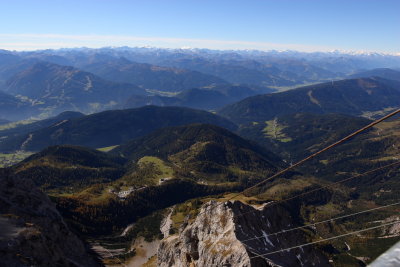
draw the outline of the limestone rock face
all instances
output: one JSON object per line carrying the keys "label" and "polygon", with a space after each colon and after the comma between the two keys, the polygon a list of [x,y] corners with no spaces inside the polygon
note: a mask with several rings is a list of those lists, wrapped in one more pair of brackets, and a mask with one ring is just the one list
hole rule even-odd
{"label": "limestone rock face", "polygon": [[17,267],[29,266],[103,266],[77,236],[73,234],[65,223],[53,204],[46,195],[34,186],[32,181],[20,179],[14,179],[10,177],[6,170],[0,168],[0,266]]}
{"label": "limestone rock face", "polygon": [[171,235],[163,239],[158,250],[158,265],[163,267],[172,266],[180,267],[185,266],[207,267],[212,266],[319,266],[330,266],[327,259],[316,249],[310,246],[267,255],[262,255],[268,253],[302,244],[307,242],[305,235],[299,231],[293,231],[276,235],[269,235],[293,227],[293,219],[288,211],[278,205],[266,206],[257,209],[238,201],[221,203],[213,201],[204,204],[194,221],[183,224],[178,235]]}

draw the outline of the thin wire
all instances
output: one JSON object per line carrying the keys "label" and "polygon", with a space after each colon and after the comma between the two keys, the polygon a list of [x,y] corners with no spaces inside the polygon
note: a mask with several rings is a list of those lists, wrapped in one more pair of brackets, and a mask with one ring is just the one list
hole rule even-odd
{"label": "thin wire", "polygon": [[[397,161],[397,162],[389,164],[386,165],[366,172],[358,175],[343,179],[334,183],[314,189],[311,190],[297,195],[292,197],[272,202],[267,204],[268,207],[270,207],[280,203],[295,199],[296,198],[304,196],[315,192],[324,189],[329,188],[332,186],[345,182],[350,181],[350,180],[365,176],[378,171],[382,170],[386,168],[392,167],[400,164],[400,161]],[[250,210],[252,211],[245,212],[234,216],[234,218],[242,216],[256,211],[254,210]],[[257,196],[261,194],[258,194],[254,196]]]}
{"label": "thin wire", "polygon": [[360,230],[339,235],[332,237],[303,244],[296,246],[291,247],[284,249],[278,250],[271,252],[263,254],[260,254],[256,256],[250,257],[250,259],[260,257],[262,257],[273,254],[286,251],[293,249],[311,245],[327,241],[355,234],[372,230],[380,228],[398,223],[400,220],[397,220],[390,223],[383,224],[378,226],[371,227]]}
{"label": "thin wire", "polygon": [[[381,118],[376,120],[354,132],[334,143],[322,149],[286,168],[269,177],[258,183],[240,192],[235,194],[227,199],[225,202],[231,200],[236,197],[240,195],[246,191],[254,188],[285,173],[294,168],[313,158],[326,151],[341,144],[355,136],[359,134],[381,122],[399,113],[400,113],[400,109],[397,109],[397,110]],[[199,215],[205,212],[205,211],[204,211],[197,214]],[[223,202],[217,205],[222,205],[225,203]]]}
{"label": "thin wire", "polygon": [[288,232],[301,229],[306,228],[310,226],[313,226],[329,222],[333,222],[333,221],[349,217],[354,216],[365,213],[378,210],[397,205],[400,205],[400,202],[396,202],[398,203],[394,203],[387,205],[378,207],[362,211],[341,216],[328,219],[314,223],[306,224],[302,226],[292,228],[283,230],[273,233],[255,237],[243,240],[239,240],[242,242],[246,242],[252,240],[279,234]]}

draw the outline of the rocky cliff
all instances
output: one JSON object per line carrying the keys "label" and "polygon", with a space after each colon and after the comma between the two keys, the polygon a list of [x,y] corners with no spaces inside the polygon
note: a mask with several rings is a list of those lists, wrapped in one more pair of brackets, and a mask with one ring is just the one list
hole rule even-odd
{"label": "rocky cliff", "polygon": [[[182,225],[178,234],[166,236],[161,242],[158,252],[158,266],[164,267],[171,266],[194,266],[198,267],[205,266],[268,266],[272,267],[279,266],[330,266],[327,260],[319,250],[310,246],[267,255],[263,254],[302,244],[307,242],[305,232],[294,231],[277,235],[270,235],[276,232],[293,227],[293,219],[289,212],[280,206],[274,205],[269,207],[265,206],[255,208],[237,201],[221,203],[213,200],[203,205],[197,217],[192,221],[188,221]],[[245,213],[244,217],[239,215]]]}
{"label": "rocky cliff", "polygon": [[0,266],[14,267],[31,266],[102,266],[102,265],[77,236],[71,232],[54,206],[47,196],[39,190],[35,188],[32,182],[28,180],[16,180],[11,177],[7,170],[0,168]]}

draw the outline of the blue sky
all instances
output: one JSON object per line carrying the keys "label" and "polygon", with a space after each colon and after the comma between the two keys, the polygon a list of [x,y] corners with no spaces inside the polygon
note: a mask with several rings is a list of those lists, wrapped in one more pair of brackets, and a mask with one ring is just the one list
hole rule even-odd
{"label": "blue sky", "polygon": [[336,50],[371,51],[394,53],[400,53],[400,0],[394,0],[223,0],[79,0],[0,0],[0,48],[15,50],[69,47],[135,46],[180,47],[192,47],[222,49],[242,49],[320,51]]}

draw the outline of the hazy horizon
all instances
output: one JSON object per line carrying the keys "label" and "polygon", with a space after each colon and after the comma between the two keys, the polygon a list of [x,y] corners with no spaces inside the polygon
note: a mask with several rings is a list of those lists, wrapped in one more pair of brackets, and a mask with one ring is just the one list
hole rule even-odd
{"label": "hazy horizon", "polygon": [[3,11],[0,22],[8,27],[0,30],[0,49],[21,51],[65,48],[88,47],[92,48],[123,46],[138,47],[147,46],[165,48],[203,48],[219,50],[292,50],[304,52],[349,51],[361,51],[394,54],[400,54],[400,32],[398,27],[400,19],[396,11],[400,9],[400,2],[393,0],[369,0],[359,1],[355,0],[317,1],[307,0],[291,1],[287,0],[275,1],[270,0],[260,1],[185,1],[173,0],[133,1],[119,0],[113,1],[89,0],[81,2],[60,0],[54,1],[47,0],[37,1],[17,0],[3,4]]}
{"label": "hazy horizon", "polygon": [[290,53],[288,52],[307,54],[319,53],[334,54],[334,53],[352,55],[359,55],[378,54],[388,56],[400,56],[400,52],[383,52],[377,51],[355,50],[343,50],[339,49],[323,50],[312,50],[290,49],[291,48],[283,49],[276,49],[272,48],[268,49],[246,48],[220,48],[198,47],[191,47],[187,46],[179,47],[178,46],[174,47],[161,46],[141,45],[134,46],[124,45],[115,46],[109,45],[94,47],[96,46],[84,46],[57,47],[53,48],[49,47],[37,48],[26,48],[16,49],[0,48],[2,50],[12,52],[37,52],[49,50],[55,50],[53,51],[64,50],[68,50],[91,49],[95,50],[98,49],[119,49],[123,48],[136,49],[147,49],[182,50],[206,50],[224,52],[229,52],[233,51],[242,52],[249,52],[247,51],[270,53],[268,52],[285,53]]}

